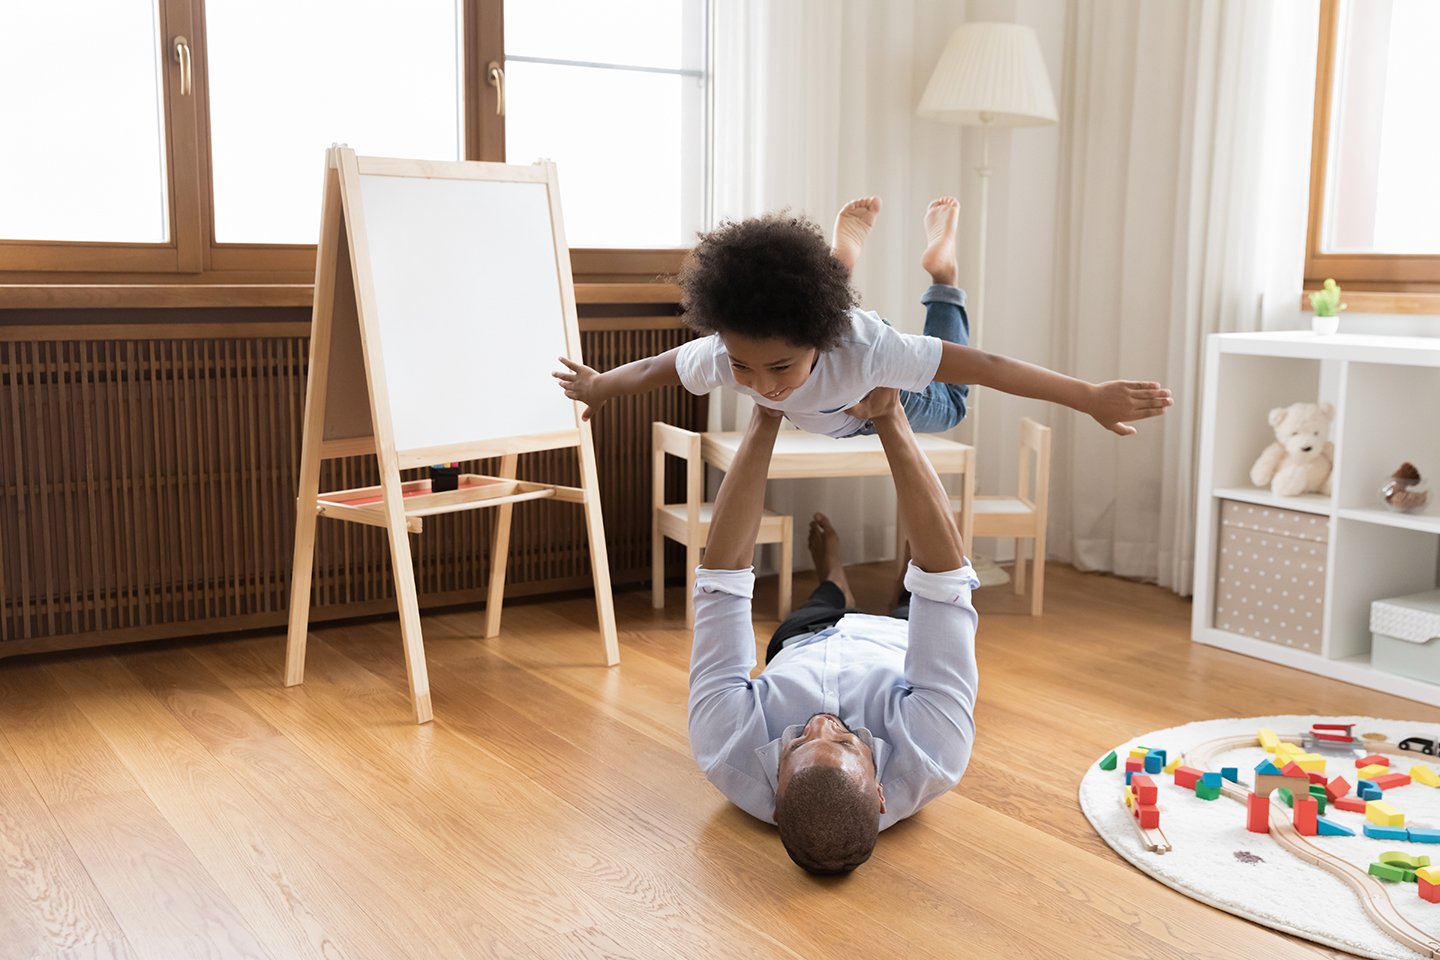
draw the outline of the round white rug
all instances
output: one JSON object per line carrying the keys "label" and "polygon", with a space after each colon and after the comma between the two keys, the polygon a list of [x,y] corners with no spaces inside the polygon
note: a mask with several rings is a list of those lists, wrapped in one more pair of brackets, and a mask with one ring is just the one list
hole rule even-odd
{"label": "round white rug", "polygon": [[[1103,771],[1095,761],[1082,780],[1079,797],[1082,809],[1102,838],[1126,860],[1164,884],[1210,905],[1267,926],[1355,954],[1386,960],[1411,960],[1422,956],[1387,936],[1364,912],[1355,893],[1340,879],[1284,850],[1271,836],[1247,831],[1245,805],[1223,796],[1213,801],[1200,800],[1191,790],[1175,786],[1172,774],[1151,775],[1159,793],[1160,827],[1173,849],[1163,854],[1147,852],[1123,800],[1125,759],[1135,746],[1166,750],[1169,761],[1219,737],[1256,736],[1262,727],[1282,735],[1307,733],[1313,723],[1355,723],[1355,734],[1381,734],[1393,745],[1412,735],[1440,741],[1440,727],[1430,724],[1371,718],[1292,715],[1203,721],[1144,734],[1116,747],[1117,770]],[[1356,831],[1353,837],[1316,836],[1306,839],[1363,870],[1383,852],[1394,850],[1428,857],[1440,866],[1440,845],[1369,839],[1363,835],[1364,814],[1331,808],[1324,816]],[[1385,791],[1384,800],[1406,815],[1405,826],[1440,829],[1440,789],[1414,783]],[[1417,883],[1384,883],[1400,915],[1430,935],[1440,938],[1440,905],[1420,900]],[[1251,784],[1256,764],[1273,757],[1257,745],[1214,755],[1208,769],[1237,766],[1241,784]],[[1343,776],[1355,787],[1354,757],[1327,753],[1327,776]],[[1391,772],[1407,773],[1419,760],[1391,756]],[[1425,765],[1440,773],[1439,756]],[[1283,805],[1277,794],[1271,803]]]}

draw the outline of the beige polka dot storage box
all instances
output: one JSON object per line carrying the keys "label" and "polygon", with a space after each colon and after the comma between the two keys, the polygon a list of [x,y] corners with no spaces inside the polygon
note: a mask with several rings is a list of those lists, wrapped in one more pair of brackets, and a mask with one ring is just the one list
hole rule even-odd
{"label": "beige polka dot storage box", "polygon": [[1321,648],[1329,519],[1325,516],[1223,499],[1215,601],[1215,627],[1226,631],[1317,653]]}
{"label": "beige polka dot storage box", "polygon": [[1440,590],[1375,601],[1371,605],[1370,628],[1372,632],[1372,666],[1377,669],[1440,684]]}

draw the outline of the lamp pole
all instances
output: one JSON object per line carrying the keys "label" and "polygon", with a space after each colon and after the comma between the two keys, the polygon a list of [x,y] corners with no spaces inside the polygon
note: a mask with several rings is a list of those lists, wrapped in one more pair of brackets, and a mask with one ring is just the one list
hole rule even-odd
{"label": "lamp pole", "polygon": [[[982,144],[982,155],[981,164],[975,168],[980,179],[979,236],[977,275],[972,288],[975,295],[969,299],[970,345],[976,349],[982,349],[983,308],[986,271],[989,179],[991,171],[989,164],[989,127],[996,117],[995,113],[981,112]],[[978,448],[979,436],[978,407],[978,385],[971,385],[967,416],[970,421],[972,445]]]}

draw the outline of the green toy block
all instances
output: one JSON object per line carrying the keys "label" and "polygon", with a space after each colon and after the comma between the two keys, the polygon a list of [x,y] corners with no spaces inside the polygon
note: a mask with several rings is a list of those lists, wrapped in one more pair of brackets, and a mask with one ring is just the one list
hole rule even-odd
{"label": "green toy block", "polygon": [[1276,790],[1276,794],[1280,796],[1287,806],[1293,809],[1293,795],[1290,789],[1281,787]]}
{"label": "green toy block", "polygon": [[[1380,863],[1373,863],[1369,865],[1368,873],[1381,879],[1396,882],[1403,882],[1405,878],[1405,871],[1399,868],[1393,867]],[[1414,876],[1413,871],[1410,876]]]}
{"label": "green toy block", "polygon": [[1117,769],[1117,756],[1116,752],[1112,750],[1099,763],[1099,768],[1108,771]]}
{"label": "green toy block", "polygon": [[1215,800],[1220,796],[1221,788],[1218,786],[1207,786],[1201,781],[1197,781],[1195,788],[1195,795],[1200,798],[1207,800]]}

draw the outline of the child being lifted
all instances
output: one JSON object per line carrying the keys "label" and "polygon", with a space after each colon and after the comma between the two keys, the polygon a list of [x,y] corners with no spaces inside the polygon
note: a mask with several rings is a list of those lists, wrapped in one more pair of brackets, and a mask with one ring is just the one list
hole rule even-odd
{"label": "child being lifted", "polygon": [[879,197],[854,200],[838,214],[832,248],[812,221],[779,213],[725,224],[703,236],[684,261],[679,277],[687,326],[705,336],[660,354],[601,373],[562,357],[566,371],[554,373],[567,397],[586,403],[585,420],[611,398],[679,384],[698,396],[723,385],[783,414],[802,430],[840,438],[874,432],[870,423],[845,413],[875,387],[896,387],[914,432],[940,432],[956,425],[963,418],[969,384],[1062,404],[1087,414],[1122,437],[1136,432],[1128,422],[1160,415],[1173,403],[1170,392],[1154,382],[1120,381],[1092,384],[1027,363],[970,348],[964,292],[958,288],[955,241],[960,205],[951,197],[932,201],[924,218],[928,244],[920,262],[934,282],[921,299],[928,309],[923,336],[898,333],[874,313],[860,310],[849,281],[852,270],[881,206]]}

